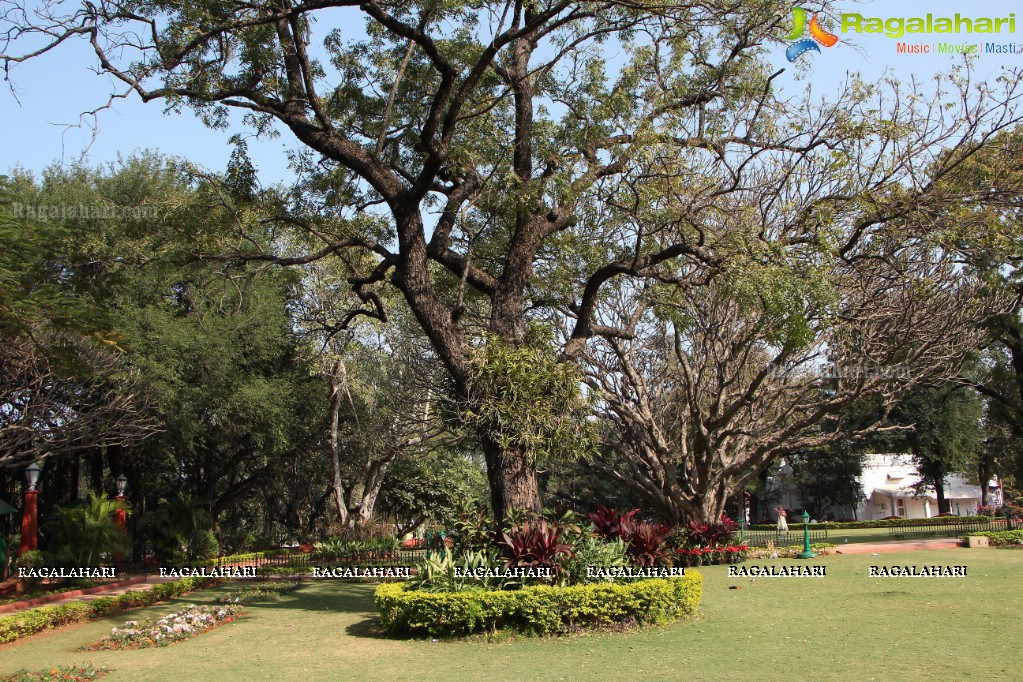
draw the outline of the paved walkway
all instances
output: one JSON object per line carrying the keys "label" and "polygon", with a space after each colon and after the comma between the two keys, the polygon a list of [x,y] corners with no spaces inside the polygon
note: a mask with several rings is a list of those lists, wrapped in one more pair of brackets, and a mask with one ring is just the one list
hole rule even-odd
{"label": "paved walkway", "polygon": [[882,553],[929,549],[944,549],[962,547],[961,541],[956,538],[936,538],[934,539],[927,539],[885,542],[881,543],[836,543],[837,554],[867,554]]}

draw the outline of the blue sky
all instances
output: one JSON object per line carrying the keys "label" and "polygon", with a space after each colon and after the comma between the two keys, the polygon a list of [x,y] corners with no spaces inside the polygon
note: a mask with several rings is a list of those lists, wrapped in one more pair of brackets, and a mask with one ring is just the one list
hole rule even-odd
{"label": "blue sky", "polygon": [[[6,132],[0,154],[0,172],[17,164],[37,173],[50,163],[75,161],[87,147],[89,163],[97,164],[111,161],[136,149],[155,148],[164,153],[186,157],[213,170],[224,169],[231,150],[226,143],[229,132],[209,130],[189,111],[164,115],[160,102],[144,104],[136,98],[118,101],[112,110],[101,113],[95,141],[88,128],[66,128],[63,124],[77,122],[80,112],[103,105],[112,87],[111,78],[94,72],[95,57],[81,40],[16,68],[11,74],[17,88],[17,99],[7,90],[0,91],[0,122]],[[838,45],[802,56],[795,65],[787,64],[782,46],[772,51],[773,62],[788,69],[777,82],[784,92],[795,93],[809,88],[820,97],[834,96],[849,71],[859,72],[871,81],[887,74],[905,81],[912,77],[927,80],[962,59],[949,55],[909,55],[896,53],[897,40],[883,35],[841,35]],[[839,32],[835,22],[842,11],[884,18],[922,16],[929,12],[936,16],[1003,17],[1013,10],[1012,4],[987,0],[972,2],[923,2],[919,0],[879,1],[839,2],[830,13],[832,31]],[[265,183],[289,178],[285,150],[297,146],[286,130],[278,139],[250,141],[250,153]],[[1020,65],[1023,54],[980,55],[974,63],[977,78],[994,79],[1002,68]],[[986,36],[991,42],[1023,44],[1023,9],[1021,5],[1015,34]],[[950,42],[981,42],[983,36],[953,35],[943,38]],[[905,36],[902,41],[933,43],[942,36]],[[240,130],[240,115],[236,115],[231,132]],[[317,36],[325,36],[324,23],[317,27]]]}

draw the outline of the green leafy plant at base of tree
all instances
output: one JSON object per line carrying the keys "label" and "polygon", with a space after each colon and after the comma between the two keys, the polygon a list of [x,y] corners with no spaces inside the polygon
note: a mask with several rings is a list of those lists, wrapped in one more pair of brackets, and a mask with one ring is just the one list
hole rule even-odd
{"label": "green leafy plant at base of tree", "polygon": [[[607,569],[623,568],[629,565],[626,542],[620,538],[606,541],[596,537],[586,536],[575,546],[575,555],[562,560],[562,566],[567,574],[569,584],[582,584],[590,582],[615,582],[616,578],[608,573]],[[587,575],[590,567],[594,569],[603,569],[602,577],[592,578]]]}
{"label": "green leafy plant at base of tree", "polygon": [[569,458],[582,457],[593,451],[597,441],[597,432],[590,420],[590,406],[580,390],[581,374],[575,365],[560,361],[541,332],[533,330],[523,345],[515,346],[496,336],[487,337],[487,342],[471,352],[469,382],[474,399],[460,416],[464,426],[474,432],[486,433],[505,450],[521,450],[540,462],[551,457]]}
{"label": "green leafy plant at base of tree", "polygon": [[110,560],[116,552],[126,553],[131,550],[127,535],[120,529],[115,519],[115,512],[120,510],[127,514],[129,506],[122,500],[115,500],[103,493],[98,496],[94,495],[82,506],[57,509],[55,519],[49,524],[54,544],[58,547],[53,556],[59,563],[68,563],[77,567],[93,566],[103,560]]}

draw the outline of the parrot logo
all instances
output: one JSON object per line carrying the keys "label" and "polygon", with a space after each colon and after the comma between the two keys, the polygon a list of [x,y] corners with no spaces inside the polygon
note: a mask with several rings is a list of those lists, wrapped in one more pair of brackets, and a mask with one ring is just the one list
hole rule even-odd
{"label": "parrot logo", "polygon": [[808,13],[804,8],[794,7],[792,11],[793,21],[792,31],[784,38],[789,41],[795,41],[786,50],[786,56],[789,62],[794,62],[801,56],[810,51],[820,52],[819,44],[828,47],[832,47],[840,41],[837,36],[823,29],[819,23],[817,14],[813,14],[808,27],[811,38],[802,38],[807,29],[807,19]]}

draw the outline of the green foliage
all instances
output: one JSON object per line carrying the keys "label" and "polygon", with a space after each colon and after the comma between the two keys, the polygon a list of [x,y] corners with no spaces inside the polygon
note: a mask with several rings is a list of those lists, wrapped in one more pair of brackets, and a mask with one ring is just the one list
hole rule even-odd
{"label": "green foliage", "polygon": [[[66,328],[89,328],[97,312],[73,289],[61,285],[54,262],[58,256],[60,243],[67,237],[66,232],[53,226],[41,225],[29,226],[0,212],[0,333],[13,334],[28,332],[40,322],[55,322]],[[0,193],[5,187],[0,182]]]}
{"label": "green foliage", "polygon": [[992,546],[1003,548],[1020,548],[1023,544],[1023,530],[1015,530],[1011,531],[998,531],[976,532],[970,532],[968,536],[981,536],[988,537]]}
{"label": "green foliage", "polygon": [[856,509],[865,497],[858,480],[862,472],[862,455],[854,451],[844,441],[827,447],[793,453],[786,459],[792,469],[792,475],[801,499],[811,515],[816,518],[821,518],[826,510],[834,506]]}
{"label": "green foliage", "polygon": [[455,531],[451,536],[455,548],[463,552],[480,551],[492,546],[496,524],[488,508],[481,505],[474,508],[463,506],[459,513],[457,519],[452,522]]}
{"label": "green foliage", "polygon": [[217,598],[218,603],[248,603],[277,601],[281,595],[298,589],[302,583],[288,581],[290,582],[267,582],[246,586],[240,589],[233,590]]}
{"label": "green foliage", "polygon": [[[891,418],[895,423],[914,427],[903,436],[901,444],[911,452],[924,483],[937,487],[941,486],[945,476],[951,473],[971,473],[981,448],[981,427],[982,405],[975,391],[955,383],[939,386],[927,386],[916,389],[897,405]],[[950,512],[948,502],[942,499],[943,505],[939,512]]]}
{"label": "green foliage", "polygon": [[0,678],[0,682],[65,682],[69,680],[73,682],[81,682],[102,678],[109,672],[110,668],[96,667],[92,662],[84,664],[75,664],[64,666],[56,666],[47,670],[30,672],[25,670],[21,670],[10,675]]}
{"label": "green foliage", "polygon": [[44,630],[93,619],[102,618],[128,609],[151,605],[192,591],[216,584],[218,580],[214,578],[184,578],[180,580],[159,584],[144,592],[130,591],[115,597],[101,597],[88,602],[73,601],[62,604],[21,611],[5,616],[0,616],[0,645]]}
{"label": "green foliage", "polygon": [[415,521],[429,519],[446,523],[448,528],[456,527],[462,509],[482,500],[486,489],[486,480],[481,467],[459,443],[459,447],[432,447],[424,451],[397,458],[392,464],[382,487],[377,507],[380,512],[393,516],[411,527]]}
{"label": "green foliage", "polygon": [[[18,556],[16,563],[16,567],[28,569],[52,565],[53,562],[49,553],[39,550],[29,550]],[[25,579],[27,588],[30,590],[37,584],[39,578],[29,577]]]}
{"label": "green foliage", "polygon": [[508,629],[531,635],[562,634],[576,630],[627,624],[659,624],[695,615],[702,593],[702,575],[692,572],[678,578],[642,580],[626,584],[595,584],[564,587],[536,586],[514,591],[486,591],[478,590],[447,593],[422,592],[401,583],[384,583],[375,591],[375,601],[385,631],[392,636],[463,636],[478,632]]}
{"label": "green foliage", "polygon": [[623,568],[629,565],[626,542],[620,538],[606,541],[599,538],[587,535],[576,544],[574,556],[564,559],[561,564],[568,576],[568,584],[582,584],[590,582],[614,582],[615,578],[605,570],[602,577],[594,578],[589,578],[587,568],[602,569]]}
{"label": "green foliage", "polygon": [[49,525],[56,561],[65,562],[77,567],[92,566],[103,560],[111,561],[115,552],[126,553],[130,550],[129,538],[115,522],[115,511],[121,510],[128,514],[128,505],[122,500],[115,500],[104,494],[92,495],[85,504],[80,506],[56,509],[54,520]]}
{"label": "green foliage", "polygon": [[29,569],[50,565],[50,559],[48,554],[41,550],[29,550],[19,555],[16,562],[17,567]]}
{"label": "green foliage", "polygon": [[596,430],[590,419],[589,404],[580,390],[582,375],[576,366],[559,360],[541,333],[518,347],[497,336],[490,336],[470,354],[469,384],[473,398],[461,416],[464,425],[474,432],[484,434],[498,444],[502,450],[523,452],[530,458],[541,461],[551,458],[572,458],[584,456],[592,452],[596,442]]}
{"label": "green foliage", "polygon": [[469,551],[456,555],[449,549],[445,549],[441,552],[433,552],[417,564],[415,576],[407,582],[411,588],[429,592],[446,593],[485,589],[500,589],[511,586],[517,586],[519,582],[488,576],[480,578],[473,575],[474,571],[492,569],[501,563],[493,550]]}
{"label": "green foliage", "polygon": [[315,543],[314,546],[317,553],[342,557],[365,555],[365,558],[377,555],[383,555],[397,551],[400,547],[401,543],[394,535],[372,537],[361,539],[356,539],[340,536],[334,536]]}
{"label": "green foliage", "polygon": [[147,539],[158,560],[172,564],[208,559],[219,554],[219,545],[209,528],[212,521],[208,509],[208,503],[199,497],[180,492],[167,499],[161,499],[157,506],[144,514],[140,523],[143,536]]}

